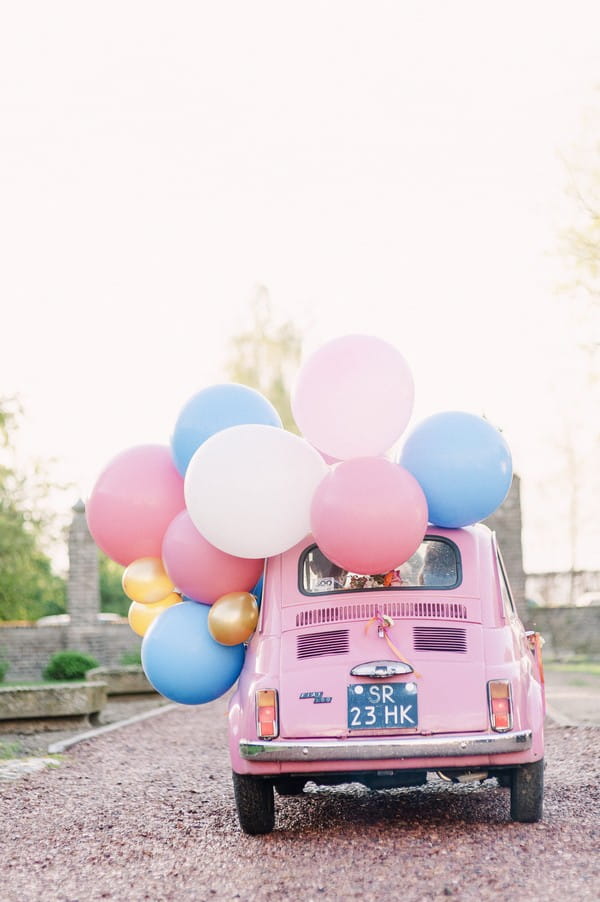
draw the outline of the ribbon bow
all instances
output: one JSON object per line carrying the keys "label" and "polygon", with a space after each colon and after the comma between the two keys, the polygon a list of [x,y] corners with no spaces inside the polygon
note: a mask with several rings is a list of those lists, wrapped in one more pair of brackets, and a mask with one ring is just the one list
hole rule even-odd
{"label": "ribbon bow", "polygon": [[370,618],[365,625],[365,635],[372,624],[377,624],[378,634],[380,638],[384,638],[389,647],[396,657],[412,669],[415,677],[419,678],[421,675],[415,671],[410,663],[401,653],[391,639],[389,635],[389,630],[394,624],[394,620],[389,616],[377,611],[374,617]]}

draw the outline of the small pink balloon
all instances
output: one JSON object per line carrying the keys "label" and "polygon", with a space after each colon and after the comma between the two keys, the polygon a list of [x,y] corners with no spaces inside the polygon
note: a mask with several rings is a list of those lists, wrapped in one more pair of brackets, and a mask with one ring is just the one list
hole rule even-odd
{"label": "small pink balloon", "polygon": [[358,458],[339,463],[322,481],[314,494],[311,510],[311,527],[316,542],[327,558],[346,570],[360,574],[386,573],[408,560],[417,549],[424,538],[428,520],[427,502],[419,483],[407,470],[383,458]]}
{"label": "small pink balloon", "polygon": [[160,558],[163,537],[170,522],[185,506],[182,477],[178,473],[172,460],[170,448],[159,445],[141,445],[125,450],[111,460],[99,477],[86,504],[86,513],[89,530],[96,543],[107,556],[123,566],[127,566],[139,558],[148,557]]}
{"label": "small pink balloon", "polygon": [[304,437],[325,455],[342,460],[363,456],[376,456],[384,453],[392,447],[404,430],[411,416],[414,398],[413,378],[405,358],[393,345],[377,337],[365,335],[348,335],[330,341],[311,355],[301,367],[291,399],[294,418]]}
{"label": "small pink balloon", "polygon": [[264,559],[240,558],[219,550],[207,541],[195,527],[186,510],[177,515],[166,530],[162,546],[162,557],[165,568],[171,580],[184,595],[196,601],[211,604],[223,595],[236,591],[243,592],[248,591],[254,587],[260,578],[264,565]]}

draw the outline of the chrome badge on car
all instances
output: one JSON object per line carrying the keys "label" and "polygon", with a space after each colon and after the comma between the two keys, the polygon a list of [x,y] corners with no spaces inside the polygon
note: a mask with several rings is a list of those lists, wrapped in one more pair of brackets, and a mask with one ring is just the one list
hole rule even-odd
{"label": "chrome badge on car", "polygon": [[323,691],[308,691],[304,692],[300,692],[299,699],[312,699],[314,704],[326,704],[331,703],[333,697],[325,696]]}

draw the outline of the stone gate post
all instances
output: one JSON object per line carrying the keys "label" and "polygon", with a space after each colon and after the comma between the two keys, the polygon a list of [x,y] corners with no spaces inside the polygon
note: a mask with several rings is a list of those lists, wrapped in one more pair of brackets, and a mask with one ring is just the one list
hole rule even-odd
{"label": "stone gate post", "polygon": [[512,592],[520,618],[526,625],[528,618],[525,597],[525,575],[523,566],[521,501],[520,488],[520,478],[515,474],[507,497],[503,503],[493,515],[485,521],[489,528],[496,532],[499,545],[505,565]]}
{"label": "stone gate post", "polygon": [[83,501],[79,500],[73,507],[73,518],[69,533],[68,547],[69,557],[69,570],[67,592],[67,601],[70,620],[68,631],[68,644],[71,649],[89,653],[100,660],[104,659],[106,654],[105,641],[98,618],[100,608],[99,567],[97,547],[88,529]]}

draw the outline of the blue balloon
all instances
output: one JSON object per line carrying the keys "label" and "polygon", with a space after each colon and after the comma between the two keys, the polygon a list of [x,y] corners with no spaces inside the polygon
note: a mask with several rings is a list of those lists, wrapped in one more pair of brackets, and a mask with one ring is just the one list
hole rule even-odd
{"label": "blue balloon", "polygon": [[209,702],[220,697],[235,683],[243,667],[245,652],[244,645],[226,646],[216,643],[209,634],[207,623],[210,606],[190,601],[184,601],[165,610],[157,617],[143,637],[141,652],[143,669],[152,686],[161,694],[172,701],[188,705],[197,705]]}
{"label": "blue balloon", "polygon": [[400,465],[410,471],[422,487],[428,503],[430,522],[441,527],[456,528],[476,523],[490,516],[500,505],[508,493],[512,479],[512,460],[509,447],[499,431],[483,418],[466,412],[450,411],[431,416],[418,425],[407,438],[399,458]]}
{"label": "blue balloon", "polygon": [[258,581],[254,587],[251,591],[251,594],[255,596],[258,606],[260,607],[262,601],[263,585],[264,578],[262,574]]}
{"label": "blue balloon", "polygon": [[246,424],[255,424],[282,427],[281,418],[271,403],[259,392],[247,386],[234,383],[216,384],[205,388],[189,399],[179,414],[171,440],[171,450],[174,462],[180,474],[184,476],[191,458],[200,445],[214,434],[228,427]]}

